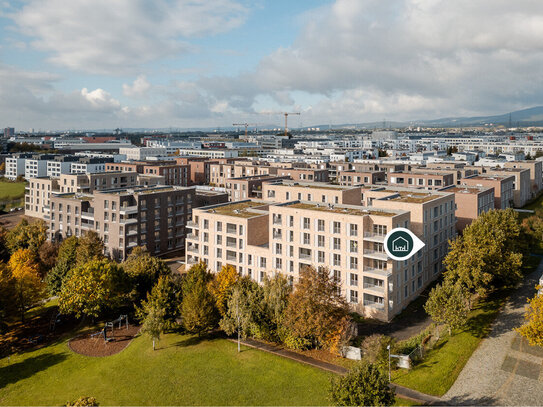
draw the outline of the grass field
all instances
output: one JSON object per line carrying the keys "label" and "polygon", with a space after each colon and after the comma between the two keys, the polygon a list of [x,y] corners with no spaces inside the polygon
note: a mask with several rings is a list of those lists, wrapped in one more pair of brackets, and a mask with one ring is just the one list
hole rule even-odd
{"label": "grass field", "polygon": [[0,181],[0,201],[20,198],[24,195],[26,182],[16,182]]}
{"label": "grass field", "polygon": [[58,405],[84,395],[96,397],[101,405],[326,405],[330,374],[320,370],[262,352],[247,348],[238,354],[236,345],[224,339],[200,340],[196,337],[168,333],[160,342],[160,349],[153,352],[150,341],[145,337],[138,337],[120,354],[103,358],[90,358],[70,352],[65,339],[42,349],[11,357],[10,365],[6,359],[0,360],[0,405]]}
{"label": "grass field", "polygon": [[[466,328],[450,337],[442,338],[428,354],[422,363],[410,370],[400,370],[393,372],[392,380],[396,383],[417,390],[421,392],[438,396],[445,394],[452,385],[471,356],[483,338],[487,336],[490,331],[492,323],[511,291],[501,291],[493,294],[486,300],[479,303],[471,312]],[[540,259],[531,255],[523,268],[524,275],[535,270]]]}

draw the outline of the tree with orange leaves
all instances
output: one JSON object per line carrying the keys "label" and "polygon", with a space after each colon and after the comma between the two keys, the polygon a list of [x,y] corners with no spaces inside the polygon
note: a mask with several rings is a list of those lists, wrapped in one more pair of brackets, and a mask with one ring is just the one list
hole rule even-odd
{"label": "tree with orange leaves", "polygon": [[39,265],[36,260],[33,252],[29,249],[19,249],[12,254],[8,263],[8,267],[14,282],[15,305],[20,313],[23,322],[26,310],[36,304],[36,302],[43,298],[45,285],[42,280],[39,274]]}

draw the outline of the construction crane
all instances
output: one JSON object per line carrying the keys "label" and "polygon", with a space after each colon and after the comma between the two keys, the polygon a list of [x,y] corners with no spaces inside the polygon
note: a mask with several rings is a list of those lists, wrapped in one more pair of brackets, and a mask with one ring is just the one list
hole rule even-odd
{"label": "construction crane", "polygon": [[282,112],[285,118],[285,137],[289,136],[288,135],[288,130],[287,119],[289,115],[299,115],[302,113],[298,112]]}
{"label": "construction crane", "polygon": [[245,128],[245,138],[247,138],[248,125],[249,126],[256,126],[259,124],[255,123],[234,123],[231,125],[236,126],[244,126]]}

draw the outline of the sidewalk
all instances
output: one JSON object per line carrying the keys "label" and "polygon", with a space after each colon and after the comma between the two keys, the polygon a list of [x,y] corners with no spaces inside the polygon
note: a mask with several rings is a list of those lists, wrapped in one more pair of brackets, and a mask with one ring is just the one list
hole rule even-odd
{"label": "sidewalk", "polygon": [[[346,368],[325,362],[273,345],[272,345],[248,338],[239,341],[245,346],[267,352],[321,369],[335,374],[344,375],[349,371]],[[391,387],[395,389],[397,396],[415,401],[424,404],[443,404],[440,398],[429,395],[391,383]],[[237,339],[228,339],[232,342],[237,343]]]}

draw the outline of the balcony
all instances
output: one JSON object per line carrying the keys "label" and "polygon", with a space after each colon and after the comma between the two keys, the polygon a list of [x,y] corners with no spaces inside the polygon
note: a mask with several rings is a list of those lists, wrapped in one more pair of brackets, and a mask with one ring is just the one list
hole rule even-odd
{"label": "balcony", "polygon": [[227,261],[233,262],[237,262],[237,256],[233,255],[235,256],[231,256],[227,255],[226,258]]}
{"label": "balcony", "polygon": [[138,229],[136,228],[132,228],[134,229],[130,229],[126,230],[126,235],[129,236],[137,235],[138,233]]}
{"label": "balcony", "polygon": [[384,243],[384,241],[385,235],[375,233],[371,232],[365,232],[364,234],[364,238],[365,240],[379,243]]}
{"label": "balcony", "polygon": [[92,221],[94,221],[94,213],[92,212],[81,212],[81,218],[84,219]]}
{"label": "balcony", "polygon": [[198,261],[197,259],[193,257],[189,257],[187,260],[187,264],[189,265],[193,265],[197,263]]}
{"label": "balcony", "polygon": [[119,213],[122,215],[134,214],[138,213],[138,206],[136,205],[134,206],[121,206],[119,210]]}
{"label": "balcony", "polygon": [[301,253],[299,253],[299,257],[300,259],[311,260],[311,254]]}
{"label": "balcony", "polygon": [[124,218],[126,219],[121,219],[120,222],[122,224],[134,224],[138,223],[138,218]]}
{"label": "balcony", "polygon": [[364,267],[363,272],[365,274],[382,278],[387,277],[391,275],[391,272],[386,269],[380,269],[369,267]]}
{"label": "balcony", "polygon": [[198,241],[199,240],[199,236],[195,234],[192,233],[187,235],[187,240],[194,240]]}
{"label": "balcony", "polygon": [[274,233],[273,234],[273,238],[276,239],[282,239],[282,233],[278,233],[276,232]]}
{"label": "balcony", "polygon": [[370,258],[386,261],[388,260],[388,257],[386,253],[385,252],[381,252],[369,249],[365,249],[367,250],[364,250],[364,256]]}
{"label": "balcony", "polygon": [[127,247],[129,248],[136,247],[138,244],[137,240],[133,240],[133,241],[128,242]]}
{"label": "balcony", "polygon": [[282,225],[282,219],[280,218],[274,218],[273,220],[273,224],[276,225]]}
{"label": "balcony", "polygon": [[228,242],[227,240],[226,246],[232,248],[236,248],[237,246],[236,242]]}
{"label": "balcony", "polygon": [[199,227],[197,223],[192,221],[188,221],[190,222],[187,222],[187,227],[188,227],[192,229],[198,229]]}
{"label": "balcony", "polygon": [[385,307],[384,303],[377,302],[368,300],[364,300],[364,306],[373,308],[379,310],[384,310],[385,308]]}
{"label": "balcony", "polygon": [[199,249],[194,245],[187,245],[187,251],[195,253],[198,253],[199,251]]}
{"label": "balcony", "polygon": [[379,295],[384,295],[384,286],[382,285],[373,284],[369,283],[364,283],[363,288],[364,286],[364,289],[378,294]]}

